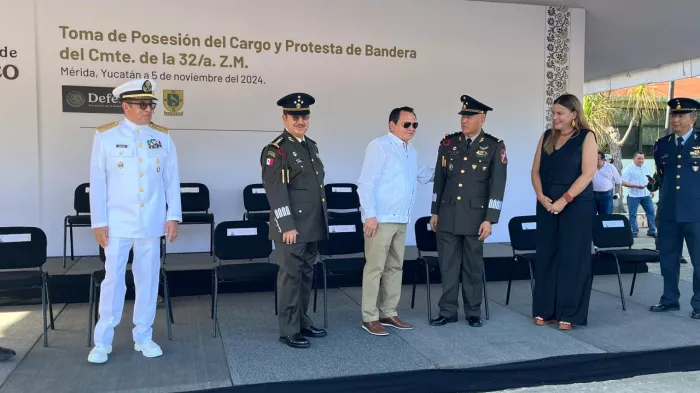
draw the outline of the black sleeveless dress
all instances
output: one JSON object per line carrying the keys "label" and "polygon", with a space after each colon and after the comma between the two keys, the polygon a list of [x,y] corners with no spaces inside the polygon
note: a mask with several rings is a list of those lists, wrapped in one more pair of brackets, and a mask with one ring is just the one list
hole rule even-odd
{"label": "black sleeveless dress", "polygon": [[[545,321],[550,320],[563,321],[582,326],[586,326],[592,281],[592,259],[591,254],[594,211],[594,194],[591,182],[582,192],[557,215],[550,213],[537,201],[536,216],[537,220],[536,237],[537,241],[536,260],[534,265],[535,287],[533,302],[533,317],[542,317]],[[541,180],[543,194],[555,202],[566,192],[582,173],[581,167],[584,140],[591,131],[583,129],[578,131],[560,148],[547,155],[542,147],[539,173]],[[551,131],[547,130],[544,136],[543,145]]]}

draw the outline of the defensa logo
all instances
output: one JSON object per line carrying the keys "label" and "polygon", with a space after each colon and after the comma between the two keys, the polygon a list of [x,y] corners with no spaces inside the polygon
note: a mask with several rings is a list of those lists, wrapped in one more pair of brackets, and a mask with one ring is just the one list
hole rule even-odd
{"label": "defensa logo", "polygon": [[66,85],[62,85],[62,100],[63,112],[74,113],[92,113],[119,114],[124,113],[117,98],[112,95],[113,87],[80,86]]}
{"label": "defensa logo", "polygon": [[183,116],[182,109],[184,105],[184,90],[163,90],[163,102],[165,110],[163,115],[170,116]]}

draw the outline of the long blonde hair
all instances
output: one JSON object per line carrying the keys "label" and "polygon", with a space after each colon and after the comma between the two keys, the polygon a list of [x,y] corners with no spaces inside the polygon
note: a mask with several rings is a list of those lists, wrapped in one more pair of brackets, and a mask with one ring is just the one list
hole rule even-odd
{"label": "long blonde hair", "polygon": [[[577,135],[581,129],[592,131],[586,119],[581,102],[575,95],[569,94],[563,94],[556,99],[553,104],[558,104],[566,108],[571,111],[576,113],[573,138]],[[561,132],[553,127],[550,130],[550,134],[544,144],[544,149],[547,154],[551,154],[561,135]]]}

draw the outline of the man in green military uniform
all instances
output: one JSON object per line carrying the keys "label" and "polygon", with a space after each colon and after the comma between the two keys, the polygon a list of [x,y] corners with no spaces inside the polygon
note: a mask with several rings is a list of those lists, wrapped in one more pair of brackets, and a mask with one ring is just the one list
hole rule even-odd
{"label": "man in green military uniform", "polygon": [[483,324],[480,319],[483,288],[483,242],[491,233],[492,225],[498,222],[505,190],[507,171],[507,158],[505,145],[501,140],[484,132],[482,128],[486,118],[486,113],[493,109],[464,94],[461,98],[462,103],[461,118],[461,131],[444,137],[439,147],[435,175],[430,222],[433,230],[437,232],[438,253],[441,272],[443,293],[439,301],[440,313],[430,324],[438,326],[457,321],[459,283],[461,277],[462,287],[462,296],[466,318],[470,326],[478,327]]}
{"label": "man in green military uniform", "polygon": [[310,119],[310,107],[316,100],[306,93],[293,93],[282,98],[276,103],[283,108],[282,119],[286,127],[281,135],[263,149],[261,154],[262,180],[271,209],[270,218],[270,239],[274,241],[280,256],[278,279],[280,341],[292,347],[303,348],[311,346],[306,337],[325,337],[326,332],[313,326],[312,321],[307,314],[313,277],[313,269],[318,253],[318,242],[328,238],[327,211],[323,184],[325,173],[316,143],[306,136]]}

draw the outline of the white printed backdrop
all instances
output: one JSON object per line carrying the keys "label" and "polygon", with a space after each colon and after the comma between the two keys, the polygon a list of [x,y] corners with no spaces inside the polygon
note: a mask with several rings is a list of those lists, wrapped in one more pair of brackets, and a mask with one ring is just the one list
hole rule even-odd
{"label": "white printed backdrop", "polygon": [[[108,112],[110,103],[104,92],[129,78],[155,74],[160,100],[154,121],[171,129],[178,150],[182,182],[204,182],[211,190],[212,211],[218,221],[240,219],[243,213],[242,190],[247,184],[260,182],[259,151],[283,129],[277,99],[286,94],[302,90],[315,96],[309,136],[318,142],[327,170],[327,182],[357,182],[366,144],[387,131],[388,114],[393,107],[408,105],[416,109],[421,127],[413,141],[424,164],[435,166],[437,146],[443,134],[459,131],[459,96],[469,94],[496,109],[488,117],[485,130],[505,140],[509,159],[508,183],[501,221],[489,242],[508,242],[507,222],[510,217],[534,212],[534,197],[528,176],[534,149],[545,124],[547,70],[545,64],[549,53],[561,51],[567,66],[568,91],[579,95],[583,89],[584,10],[563,10],[568,23],[568,46],[548,45],[548,7],[447,0],[329,2],[318,0],[300,0],[292,6],[285,1],[159,0],[150,1],[148,11],[88,0],[33,0],[16,5],[14,1],[0,0],[0,8],[13,10],[0,17],[0,48],[7,44],[21,49],[25,78],[12,86],[17,95],[1,94],[0,131],[11,147],[3,143],[0,169],[7,192],[0,194],[0,225],[40,225],[48,234],[50,256],[62,254],[62,218],[72,212],[74,187],[88,180],[90,149],[95,127],[122,118],[117,114],[78,111]],[[182,227],[180,240],[168,250],[174,252],[208,251],[209,241],[206,227]],[[75,229],[77,255],[93,255],[97,252],[90,230]],[[420,186],[412,220],[429,214],[432,186]],[[162,90],[181,90],[183,105],[167,115]],[[368,46],[389,49],[389,57],[367,56]],[[415,244],[412,230],[406,244]],[[199,42],[188,47],[185,37]],[[9,81],[0,80],[3,94]],[[214,48],[210,37],[221,39]],[[330,53],[337,46],[342,54]],[[36,63],[36,77],[30,74]]]}

